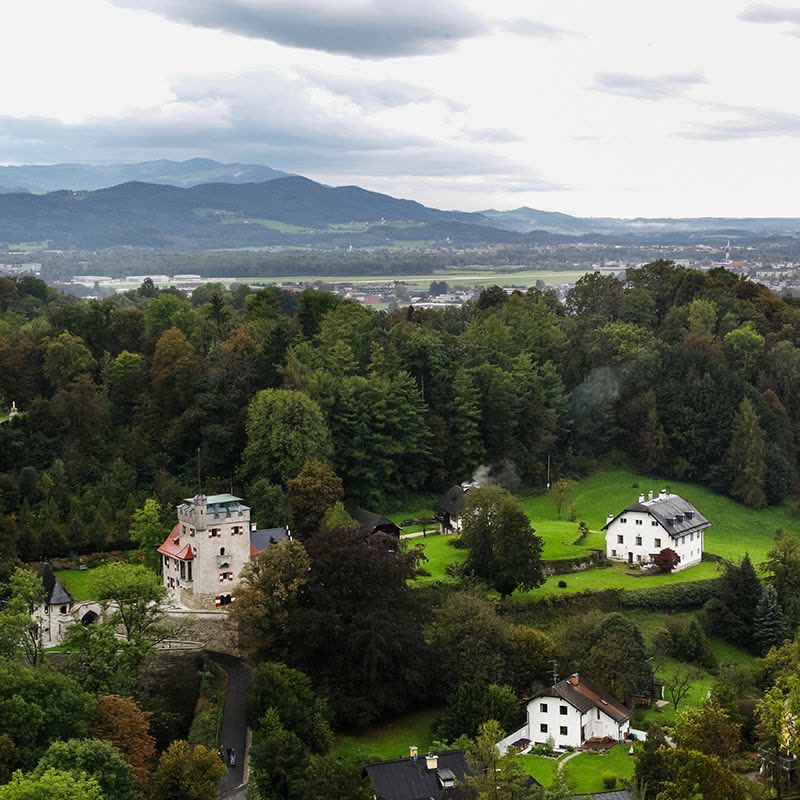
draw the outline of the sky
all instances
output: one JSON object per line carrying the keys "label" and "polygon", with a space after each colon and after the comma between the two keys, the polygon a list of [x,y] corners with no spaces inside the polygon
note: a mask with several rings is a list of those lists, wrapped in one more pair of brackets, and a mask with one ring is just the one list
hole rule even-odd
{"label": "sky", "polygon": [[526,206],[588,216],[799,216],[800,148],[800,1],[658,0],[310,0],[12,0],[0,8],[3,43],[0,54],[0,163],[108,163],[200,157],[268,165],[334,185],[357,185],[439,207],[472,210]]}

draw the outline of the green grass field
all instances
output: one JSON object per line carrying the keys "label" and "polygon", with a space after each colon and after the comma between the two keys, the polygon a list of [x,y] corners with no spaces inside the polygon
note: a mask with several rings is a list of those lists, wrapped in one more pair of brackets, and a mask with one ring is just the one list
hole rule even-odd
{"label": "green grass field", "polygon": [[[567,760],[563,767],[564,774],[573,792],[577,794],[586,794],[604,791],[602,776],[607,772],[617,775],[617,789],[621,788],[623,781],[632,778],[635,760],[629,753],[629,746],[618,745],[603,753],[583,752]],[[555,759],[532,755],[518,756],[525,773],[532,776],[546,788],[553,783],[558,765],[565,757]]]}
{"label": "green grass field", "polygon": [[55,570],[55,576],[72,596],[76,600],[90,600],[94,599],[92,587],[92,569],[85,570]]}
{"label": "green grass field", "polygon": [[305,234],[314,232],[312,228],[298,226],[276,220],[260,218],[249,218],[247,222],[260,225],[265,228],[288,234]]}
{"label": "green grass field", "polygon": [[529,755],[522,755],[518,757],[524,772],[531,776],[543,786],[548,787],[554,782],[557,766],[562,758],[546,758],[541,756]]}
{"label": "green grass field", "polygon": [[436,709],[426,709],[406,713],[372,727],[366,731],[351,735],[343,734],[337,735],[334,748],[337,753],[344,756],[366,757],[384,760],[408,756],[410,746],[417,746],[421,754],[428,751],[433,740],[433,725],[440,711]]}
{"label": "green grass field", "polygon": [[446,574],[445,569],[451,563],[465,560],[468,554],[466,549],[453,547],[449,542],[450,537],[438,534],[422,537],[418,537],[405,540],[406,547],[421,547],[427,559],[421,566],[430,574],[415,579],[419,583],[428,583],[436,581],[450,582],[455,580]]}

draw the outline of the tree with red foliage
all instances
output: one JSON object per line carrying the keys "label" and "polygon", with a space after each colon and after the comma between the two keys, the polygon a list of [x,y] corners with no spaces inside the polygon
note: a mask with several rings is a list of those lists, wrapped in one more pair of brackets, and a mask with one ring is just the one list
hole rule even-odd
{"label": "tree with red foliage", "polygon": [[653,562],[661,572],[668,573],[673,571],[677,566],[681,559],[675,550],[668,548],[664,548],[657,554],[653,556]]}

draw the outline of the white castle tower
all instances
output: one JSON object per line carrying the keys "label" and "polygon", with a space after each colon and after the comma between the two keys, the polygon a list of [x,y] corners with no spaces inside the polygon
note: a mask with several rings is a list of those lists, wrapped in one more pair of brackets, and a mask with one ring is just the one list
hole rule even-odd
{"label": "white castle tower", "polygon": [[230,494],[208,496],[200,495],[186,499],[177,509],[178,522],[157,552],[161,553],[164,585],[171,590],[180,604],[195,608],[213,608],[227,605],[235,600],[235,590],[243,567],[249,560],[252,553],[277,540],[288,537],[288,529],[273,529],[269,531],[251,531],[250,510],[241,499]]}

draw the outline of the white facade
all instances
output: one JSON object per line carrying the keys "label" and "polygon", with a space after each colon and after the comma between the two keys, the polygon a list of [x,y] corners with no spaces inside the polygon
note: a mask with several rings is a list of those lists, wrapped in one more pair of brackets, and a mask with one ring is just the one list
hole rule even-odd
{"label": "white facade", "polygon": [[199,495],[178,506],[178,522],[161,548],[164,585],[172,591],[178,601],[192,607],[212,607],[226,605],[235,599],[235,588],[243,568],[250,558],[250,508],[242,504],[241,499],[230,495],[205,496]]}
{"label": "white facade", "polygon": [[590,739],[609,739],[623,740],[629,729],[629,721],[617,722],[597,705],[584,712],[560,697],[542,696],[530,701],[527,709],[529,738],[533,744],[545,743],[551,737],[557,749],[578,748]]}
{"label": "white facade", "polygon": [[[606,555],[609,560],[631,563],[650,563],[654,555],[668,547],[678,554],[680,561],[675,569],[680,570],[700,563],[702,559],[705,528],[709,527],[709,523],[703,519],[693,526],[692,519],[686,519],[684,515],[697,513],[690,504],[674,495],[663,492],[657,497],[646,499],[640,494],[639,502],[616,516],[610,516],[606,528]],[[675,517],[664,518],[658,505],[668,501],[672,510],[677,500],[688,508],[683,513],[678,515],[679,523]],[[669,525],[669,519],[676,520],[673,524]]]}

